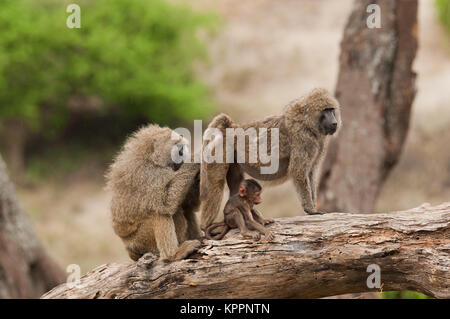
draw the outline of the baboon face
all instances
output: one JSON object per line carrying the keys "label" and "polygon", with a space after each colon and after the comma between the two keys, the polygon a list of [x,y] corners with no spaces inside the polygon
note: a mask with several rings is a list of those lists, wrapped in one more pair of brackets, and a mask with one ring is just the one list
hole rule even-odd
{"label": "baboon face", "polygon": [[319,119],[319,129],[322,134],[327,135],[331,135],[335,133],[337,131],[338,127],[338,122],[335,115],[335,109],[333,108],[327,108],[321,112]]}
{"label": "baboon face", "polygon": [[171,135],[173,134],[167,134],[166,138],[158,140],[154,146],[154,150],[160,150],[158,151],[154,151],[152,155],[153,162],[157,165],[163,167],[169,167],[176,171],[180,168],[183,163],[183,156],[188,148],[188,141],[181,136]]}
{"label": "baboon face", "polygon": [[252,180],[244,180],[241,184],[239,190],[239,194],[240,196],[245,198],[253,204],[256,205],[262,203],[261,192],[262,194],[262,189],[261,187],[256,181]]}

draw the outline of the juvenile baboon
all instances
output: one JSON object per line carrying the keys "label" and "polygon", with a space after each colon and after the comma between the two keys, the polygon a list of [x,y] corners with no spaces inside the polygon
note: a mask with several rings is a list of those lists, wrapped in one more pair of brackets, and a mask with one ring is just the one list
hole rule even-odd
{"label": "juvenile baboon", "polygon": [[[202,161],[200,189],[200,198],[202,203],[201,228],[204,229],[213,222],[218,213],[223,193],[223,188],[226,181],[230,190],[230,197],[238,191],[238,186],[243,179],[244,172],[256,179],[281,183],[291,177],[303,206],[304,211],[308,214],[322,214],[316,210],[316,196],[319,168],[327,149],[328,137],[334,134],[340,125],[340,113],[338,101],[323,89],[315,89],[307,95],[288,104],[281,115],[268,117],[262,120],[240,125],[233,122],[229,116],[221,114],[213,119],[208,127],[221,129],[223,140],[226,140],[226,128],[241,128],[245,130],[249,128],[266,128],[268,142],[271,138],[271,128],[279,128],[279,168],[274,174],[261,174],[260,169],[263,165],[258,157],[256,163],[249,163],[248,144],[245,150],[246,159],[244,163],[236,163],[236,142],[234,146],[234,163],[208,163]],[[207,147],[209,142],[205,141],[203,147]],[[226,150],[224,146],[224,155]]]}
{"label": "juvenile baboon", "polygon": [[[241,182],[239,188],[239,192],[230,197],[224,208],[224,222],[212,224],[205,231],[206,238],[210,239],[219,240],[223,238],[230,228],[239,228],[241,235],[244,237],[252,238],[258,240],[260,239],[260,233],[264,234],[267,241],[271,241],[274,237],[273,233],[264,226],[270,223],[274,223],[272,219],[265,219],[254,207],[262,202],[261,196],[262,188],[259,183],[252,179],[248,179]],[[212,236],[212,232],[216,232],[220,227],[221,229],[218,234]],[[248,227],[249,227],[259,232],[250,231]]]}
{"label": "juvenile baboon", "polygon": [[159,252],[162,260],[174,261],[185,258],[199,247],[201,234],[194,212],[199,207],[199,164],[193,164],[187,163],[175,164],[170,154],[175,144],[182,156],[183,144],[187,142],[180,136],[176,135],[179,139],[172,139],[172,130],[168,128],[162,128],[157,125],[150,125],[137,131],[129,138],[111,166],[106,176],[107,180],[107,187],[112,191],[111,210],[112,222],[115,233],[121,238],[131,259],[136,260],[148,252]]}

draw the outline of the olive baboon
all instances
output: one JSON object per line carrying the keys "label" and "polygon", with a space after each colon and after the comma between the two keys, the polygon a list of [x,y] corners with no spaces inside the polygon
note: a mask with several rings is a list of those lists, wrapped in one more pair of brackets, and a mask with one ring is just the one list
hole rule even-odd
{"label": "olive baboon", "polygon": [[[303,206],[304,211],[308,214],[322,214],[316,210],[316,196],[319,168],[327,149],[328,136],[333,135],[340,125],[340,113],[338,101],[334,98],[324,89],[315,89],[307,95],[288,104],[281,115],[271,117],[241,125],[236,124],[226,114],[220,114],[213,119],[208,127],[220,129],[225,141],[227,128],[241,128],[245,130],[249,128],[267,129],[267,140],[271,139],[271,128],[279,128],[279,164],[277,172],[270,174],[261,174],[260,169],[263,165],[259,159],[254,163],[249,163],[248,142],[245,151],[246,158],[244,163],[236,163],[236,143],[234,143],[234,163],[210,163],[202,162],[200,182],[200,198],[202,203],[201,228],[206,229],[215,219],[219,211],[225,182],[227,181],[231,196],[237,192],[244,172],[256,179],[281,183],[291,177]],[[207,147],[209,142],[205,141],[203,147]],[[227,149],[224,147],[224,155]]]}
{"label": "olive baboon", "polygon": [[[275,222],[271,219],[264,219],[263,217],[254,207],[262,202],[261,196],[262,188],[259,183],[252,179],[248,179],[241,182],[238,193],[230,197],[224,208],[224,222],[210,225],[205,231],[206,238],[210,239],[219,240],[223,238],[230,228],[239,228],[241,235],[244,237],[252,238],[258,240],[260,239],[260,233],[264,234],[267,241],[273,240],[274,236],[264,225]],[[212,235],[211,232],[215,231],[219,228],[223,229],[216,235]],[[259,231],[260,232],[250,231],[248,226],[252,229]]]}
{"label": "olive baboon", "polygon": [[117,155],[106,176],[107,180],[107,186],[112,192],[111,208],[112,222],[115,233],[122,239],[131,259],[136,260],[148,252],[160,252],[160,259],[172,261],[185,258],[199,247],[201,234],[194,212],[199,206],[199,164],[191,164],[187,163],[175,164],[171,156],[172,149],[176,144],[182,156],[184,140],[180,135],[178,140],[172,138],[173,131],[168,128],[162,128],[157,125],[150,125],[135,132],[126,142],[121,152]]}

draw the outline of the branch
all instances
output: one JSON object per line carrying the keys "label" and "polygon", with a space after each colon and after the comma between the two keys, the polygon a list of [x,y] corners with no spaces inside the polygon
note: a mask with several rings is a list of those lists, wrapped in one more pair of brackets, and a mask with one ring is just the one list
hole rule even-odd
{"label": "branch", "polygon": [[189,259],[169,264],[160,263],[153,254],[147,254],[138,261],[125,264],[107,264],[98,267],[81,278],[81,284],[76,288],[70,288],[63,284],[46,293],[42,298],[261,298],[315,298],[348,293],[371,291],[365,283],[370,273],[366,272],[368,264],[380,265],[383,290],[414,290],[439,298],[450,298],[450,202],[432,208],[428,203],[407,211],[384,214],[357,214],[335,213],[318,216],[305,216],[277,219],[275,225],[270,226],[276,236],[275,241],[268,243],[242,239],[236,230],[231,230],[222,241],[204,240],[202,248]]}

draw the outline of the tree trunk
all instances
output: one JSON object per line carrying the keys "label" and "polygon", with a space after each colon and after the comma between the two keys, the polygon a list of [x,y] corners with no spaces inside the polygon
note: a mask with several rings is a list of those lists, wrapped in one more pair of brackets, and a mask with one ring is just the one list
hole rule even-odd
{"label": "tree trunk", "polygon": [[5,163],[0,155],[0,298],[37,298],[50,289],[58,284],[63,282],[65,277],[63,272],[44,251],[23,209],[17,200],[14,188],[8,177]]}
{"label": "tree trunk", "polygon": [[[372,210],[379,191],[389,172],[398,160],[408,131],[411,107],[415,94],[415,73],[411,70],[417,48],[417,0],[356,0],[344,33],[341,45],[340,68],[336,90],[336,96],[341,103],[343,125],[337,139],[332,142],[324,164],[319,197],[321,210],[355,212]],[[368,29],[366,21],[370,14],[366,12],[368,4],[379,4],[381,11],[381,28]]]}
{"label": "tree trunk", "polygon": [[69,287],[64,283],[43,296],[43,298],[315,298],[354,292],[375,291],[367,286],[367,266],[377,264],[381,270],[381,282],[383,290],[414,290],[439,298],[450,298],[450,202],[436,207],[425,205],[408,211],[385,214],[329,214],[279,219],[270,227],[276,236],[273,242],[243,240],[235,229],[230,231],[222,241],[205,240],[200,250],[188,259],[168,264],[157,261],[153,254],[146,254],[138,261],[125,264],[108,264],[100,266],[82,277],[78,287]]}
{"label": "tree trunk", "polygon": [[20,120],[9,120],[4,123],[3,134],[3,143],[5,146],[6,154],[6,159],[12,173],[14,177],[21,180],[23,179],[23,175],[25,171],[25,154],[24,156],[27,134],[27,130],[26,126],[24,122]]}

